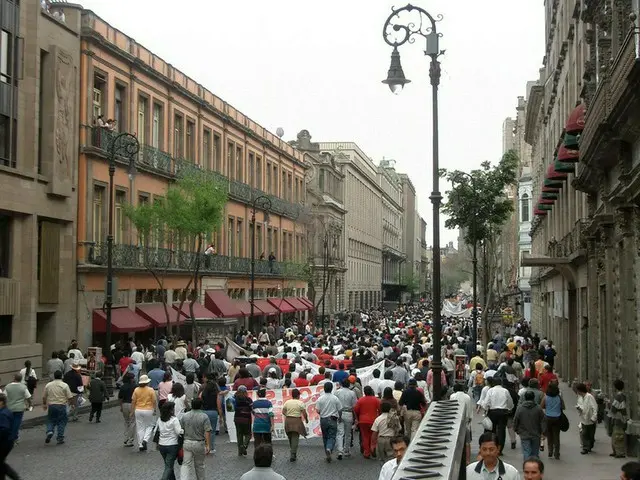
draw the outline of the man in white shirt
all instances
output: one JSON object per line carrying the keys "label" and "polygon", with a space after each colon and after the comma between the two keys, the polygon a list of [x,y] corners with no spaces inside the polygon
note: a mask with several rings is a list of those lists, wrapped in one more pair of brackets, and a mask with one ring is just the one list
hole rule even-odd
{"label": "man in white shirt", "polygon": [[378,390],[379,386],[382,381],[380,378],[381,373],[379,369],[374,369],[372,373],[373,377],[369,382],[369,385],[373,390],[376,395],[379,395]]}
{"label": "man in white shirt", "polygon": [[509,391],[503,387],[499,378],[492,377],[488,381],[491,388],[487,391],[486,397],[477,404],[486,411],[493,424],[493,430],[497,435],[501,453],[505,444],[506,438],[506,430],[509,414],[514,407],[513,400]]}
{"label": "man in white shirt", "polygon": [[324,393],[317,401],[315,407],[320,417],[320,422],[327,463],[332,461],[331,455],[336,443],[337,430],[337,426],[342,417],[342,405],[339,399],[332,393],[333,387],[333,383],[326,383],[324,386]]}
{"label": "man in white shirt", "polygon": [[384,376],[384,380],[380,381],[377,391],[373,391],[381,398],[385,390],[388,386],[393,390],[395,385],[395,381],[393,379],[393,372],[390,370],[385,370]]}
{"label": "man in white shirt", "polygon": [[576,407],[578,411],[581,425],[580,436],[582,447],[581,454],[586,454],[591,452],[594,446],[597,421],[598,408],[597,403],[594,397],[588,390],[584,383],[581,383],[576,386],[576,391],[578,396]]}
{"label": "man in white shirt", "polygon": [[357,397],[355,392],[349,388],[350,384],[349,379],[344,379],[341,386],[334,394],[340,401],[342,405],[342,421],[338,423],[337,427],[336,444],[337,444],[338,460],[342,460],[343,455],[350,457],[350,447],[352,439],[353,413],[353,409],[357,401]]}
{"label": "man in white shirt", "polygon": [[130,357],[135,363],[142,367],[144,360],[144,354],[141,352],[137,350],[137,347],[132,353]]}
{"label": "man in white shirt", "polygon": [[391,444],[395,457],[382,465],[378,480],[391,480],[395,474],[407,450],[410,440],[406,437],[399,436],[391,439]]}
{"label": "man in white shirt", "polygon": [[[180,340],[177,344],[175,349],[176,359],[177,360],[185,360],[187,357],[187,353],[186,344],[184,341]],[[166,354],[165,352],[165,356],[166,358]]]}
{"label": "man in white shirt", "polygon": [[466,423],[467,428],[466,437],[466,455],[469,460],[471,457],[471,443],[472,439],[471,435],[474,406],[471,398],[465,391],[465,385],[461,383],[454,383],[454,393],[450,395],[450,399],[461,401],[465,407],[465,412],[467,420]]}
{"label": "man in white shirt", "polygon": [[491,432],[485,432],[480,436],[479,443],[480,447],[479,454],[483,460],[469,464],[466,470],[466,480],[473,480],[499,479],[503,480],[521,480],[521,477],[517,469],[511,465],[499,460],[500,447],[496,435]]}

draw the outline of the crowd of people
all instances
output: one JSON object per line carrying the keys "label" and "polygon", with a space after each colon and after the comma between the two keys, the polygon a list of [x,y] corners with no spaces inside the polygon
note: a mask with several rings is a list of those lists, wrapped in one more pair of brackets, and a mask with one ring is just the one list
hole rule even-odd
{"label": "crowd of people", "polygon": [[[136,447],[142,455],[154,443],[164,463],[163,479],[175,479],[175,465],[180,463],[181,479],[204,479],[205,456],[215,452],[216,437],[234,430],[238,456],[248,456],[252,438],[255,468],[241,478],[283,478],[271,470],[275,430],[274,407],[267,394],[269,390],[287,389],[287,399],[281,407],[291,463],[298,461],[300,437],[307,437],[311,415],[318,416],[326,463],[356,455],[381,461],[380,480],[391,479],[410,444],[434,395],[433,338],[429,310],[420,306],[406,306],[395,312],[377,311],[362,313],[360,326],[338,327],[322,332],[307,324],[285,328],[270,324],[259,332],[240,331],[234,339],[239,354],[230,359],[228,343],[203,341],[199,344],[163,337],[145,344],[131,340],[113,345],[108,357],[85,356],[74,341],[66,352],[54,352],[43,370],[50,381],[42,388],[42,404],[48,415],[44,442],[64,444],[66,423],[77,419],[77,410],[83,401],[91,402],[89,421],[101,422],[102,404],[111,394],[102,378],[105,373],[116,378],[117,394],[123,419],[123,447]],[[496,472],[505,480],[523,477],[528,480],[541,479],[545,468],[539,454],[546,448],[550,459],[560,459],[561,432],[566,431],[565,405],[554,368],[557,353],[551,341],[532,333],[527,324],[520,324],[505,333],[496,333],[488,344],[473,343],[468,320],[451,318],[445,320],[442,333],[442,368],[440,379],[445,398],[457,398],[466,405],[466,437],[467,478],[486,478],[484,472]],[[29,362],[0,395],[0,464],[9,478],[20,478],[4,461],[18,440],[23,413],[29,409],[39,380]],[[575,384],[582,454],[589,454],[594,448],[596,424],[601,420],[601,409],[586,383]],[[616,396],[610,406],[613,457],[624,458],[624,430],[620,431],[627,418],[623,381],[615,382]],[[471,457],[473,415],[482,415],[485,432],[479,439],[479,455],[475,462]],[[523,457],[522,469],[510,466],[500,458],[505,448],[516,449],[519,436]],[[301,389],[317,386],[322,392],[310,411],[301,397]],[[638,479],[638,464],[630,461],[623,469],[627,479]],[[85,357],[95,373],[88,381],[81,376]],[[464,356],[465,368],[461,376],[455,361]],[[360,372],[372,367],[366,378]]]}

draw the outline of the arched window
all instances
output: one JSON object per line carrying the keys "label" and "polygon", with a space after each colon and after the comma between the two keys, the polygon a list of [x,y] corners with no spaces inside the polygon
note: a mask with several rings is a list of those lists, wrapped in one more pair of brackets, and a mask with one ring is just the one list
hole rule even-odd
{"label": "arched window", "polygon": [[526,193],[522,195],[521,200],[521,222],[528,222],[530,217],[529,204],[529,195]]}

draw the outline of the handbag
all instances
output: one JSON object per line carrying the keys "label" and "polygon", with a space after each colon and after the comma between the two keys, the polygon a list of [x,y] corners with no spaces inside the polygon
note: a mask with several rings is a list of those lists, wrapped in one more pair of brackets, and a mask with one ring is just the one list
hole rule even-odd
{"label": "handbag", "polygon": [[568,419],[564,412],[562,412],[560,418],[559,425],[560,429],[562,432],[566,432],[569,430],[570,424]]}
{"label": "handbag", "polygon": [[491,419],[487,416],[485,416],[482,420],[482,422],[481,423],[485,431],[492,431],[493,429],[493,423]]}

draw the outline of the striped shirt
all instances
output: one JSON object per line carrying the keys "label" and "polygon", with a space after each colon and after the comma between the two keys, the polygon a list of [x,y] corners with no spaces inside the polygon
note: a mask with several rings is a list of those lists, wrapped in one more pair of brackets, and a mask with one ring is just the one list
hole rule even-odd
{"label": "striped shirt", "polygon": [[253,429],[254,433],[270,433],[273,415],[273,406],[271,402],[264,398],[258,398],[253,403],[253,412],[254,420]]}

